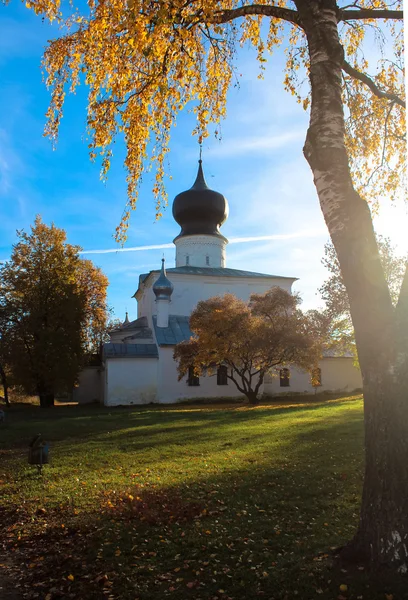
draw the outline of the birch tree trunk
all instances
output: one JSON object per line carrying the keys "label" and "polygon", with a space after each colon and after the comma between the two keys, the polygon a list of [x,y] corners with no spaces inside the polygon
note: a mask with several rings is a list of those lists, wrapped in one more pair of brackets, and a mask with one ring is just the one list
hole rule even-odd
{"label": "birch tree trunk", "polygon": [[[408,342],[403,333],[408,326],[408,301],[402,298],[396,311],[393,307],[381,264],[368,205],[353,188],[344,141],[344,120],[341,88],[342,76],[343,50],[339,41],[336,2],[332,0],[295,0],[308,41],[310,60],[310,77],[312,93],[311,116],[304,149],[304,153],[312,171],[322,211],[337,253],[348,294],[363,380],[365,424],[365,474],[359,528],[354,538],[343,551],[344,557],[356,560],[367,560],[374,564],[390,564],[404,574],[408,569]],[[402,287],[408,297],[408,275]]]}

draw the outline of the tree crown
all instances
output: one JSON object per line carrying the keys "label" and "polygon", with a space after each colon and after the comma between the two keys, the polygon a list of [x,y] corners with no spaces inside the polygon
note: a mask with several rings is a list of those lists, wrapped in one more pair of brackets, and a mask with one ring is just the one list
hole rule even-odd
{"label": "tree crown", "polygon": [[[26,6],[51,21],[57,19],[62,27],[62,34],[48,45],[43,61],[51,94],[46,133],[52,140],[56,140],[66,94],[82,83],[89,87],[87,121],[90,155],[93,160],[99,154],[102,161],[102,176],[106,178],[110,165],[113,144],[118,136],[123,136],[127,150],[125,165],[128,175],[128,202],[116,237],[124,242],[131,209],[135,206],[139,181],[145,171],[153,167],[157,176],[153,191],[156,201],[156,215],[160,216],[167,199],[164,182],[166,156],[169,150],[170,133],[179,112],[189,106],[195,113],[198,121],[193,133],[202,138],[207,136],[209,124],[215,124],[215,136],[219,135],[219,124],[226,114],[227,93],[230,85],[237,82],[236,55],[238,45],[250,44],[255,48],[262,73],[269,53],[284,44],[287,57],[283,86],[308,110],[311,91],[302,83],[309,64],[307,41],[298,2],[288,1],[192,0],[89,0],[87,7],[61,4],[60,0],[28,0]],[[376,198],[384,194],[392,196],[399,191],[405,168],[405,137],[402,27],[398,23],[402,18],[402,1],[363,0],[357,4],[333,0],[330,6],[335,13],[343,50],[343,99],[346,110],[346,142],[355,182],[367,199],[375,187]],[[379,60],[376,65],[369,64],[364,48],[365,39],[377,42]],[[386,23],[387,32],[379,23]]]}
{"label": "tree crown", "polygon": [[6,363],[10,365],[15,383],[22,385],[30,392],[37,392],[39,387],[47,387],[55,391],[70,389],[75,381],[86,353],[96,346],[100,335],[104,330],[107,316],[106,291],[108,282],[106,276],[88,260],[81,259],[78,253],[81,248],[67,244],[65,231],[52,225],[47,227],[38,215],[30,233],[17,231],[19,241],[14,245],[11,257],[0,269],[0,354],[3,347]]}
{"label": "tree crown", "polygon": [[190,326],[194,335],[191,339],[181,343],[175,349],[174,357],[178,362],[179,380],[193,367],[197,376],[205,371],[209,375],[220,365],[228,366],[228,376],[242,393],[254,391],[257,395],[266,373],[275,374],[274,367],[294,364],[308,370],[317,363],[321,350],[322,341],[318,330],[312,327],[312,320],[298,308],[300,301],[299,296],[292,296],[281,288],[275,287],[263,295],[253,294],[248,304],[231,294],[215,297],[199,302],[190,319]]}

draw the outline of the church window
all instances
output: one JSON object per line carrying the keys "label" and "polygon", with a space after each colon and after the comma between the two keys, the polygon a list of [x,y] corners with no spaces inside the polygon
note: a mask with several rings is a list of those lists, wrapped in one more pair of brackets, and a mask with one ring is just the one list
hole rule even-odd
{"label": "church window", "polygon": [[321,369],[317,367],[317,368],[312,369],[311,374],[311,383],[313,387],[318,387],[322,385],[322,382]]}
{"label": "church window", "polygon": [[195,375],[194,371],[194,367],[190,367],[188,372],[188,376],[187,380],[188,386],[198,386],[200,385],[199,381],[199,377]]}
{"label": "church window", "polygon": [[209,266],[210,264],[210,258],[207,254],[206,259],[206,265]]}
{"label": "church window", "polygon": [[290,370],[287,368],[282,368],[284,369],[280,369],[280,387],[289,387],[290,385]]}
{"label": "church window", "polygon": [[227,371],[227,367],[224,365],[220,365],[217,370],[217,385],[228,385]]}
{"label": "church window", "polygon": [[190,263],[190,259],[189,255],[186,255],[186,265],[187,267]]}

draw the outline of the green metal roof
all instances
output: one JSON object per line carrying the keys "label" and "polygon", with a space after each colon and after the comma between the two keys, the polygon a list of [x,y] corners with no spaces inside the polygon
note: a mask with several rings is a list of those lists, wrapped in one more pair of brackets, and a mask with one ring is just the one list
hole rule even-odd
{"label": "green metal roof", "polygon": [[[264,278],[273,279],[290,280],[294,281],[298,279],[294,277],[288,277],[276,275],[266,274],[256,272],[220,267],[216,268],[212,267],[181,266],[181,267],[170,268],[166,269],[167,274],[180,274],[204,276],[221,277],[253,278]],[[159,270],[153,270],[148,273],[141,274],[139,277],[139,289],[141,285],[148,277],[152,273],[159,273]]]}
{"label": "green metal roof", "polygon": [[154,314],[152,318],[157,342],[161,346],[173,346],[185,340],[189,339],[192,335],[189,325],[189,316],[169,315],[169,324],[167,328],[162,328],[157,326],[157,318]]}

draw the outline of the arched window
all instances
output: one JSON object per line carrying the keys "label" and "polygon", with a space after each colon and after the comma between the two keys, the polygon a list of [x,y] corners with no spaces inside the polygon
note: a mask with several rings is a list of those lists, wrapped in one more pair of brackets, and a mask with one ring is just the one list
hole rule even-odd
{"label": "arched window", "polygon": [[186,265],[187,267],[190,263],[190,259],[189,255],[186,255]]}
{"label": "arched window", "polygon": [[207,254],[206,259],[206,266],[209,266],[210,264],[210,258]]}
{"label": "arched window", "polygon": [[199,381],[199,377],[195,375],[194,371],[194,367],[189,367],[187,382],[188,386],[198,386],[200,385]]}
{"label": "arched window", "polygon": [[227,367],[224,365],[220,365],[217,370],[217,385],[228,385],[227,371]]}
{"label": "arched window", "polygon": [[282,368],[284,369],[280,369],[280,387],[289,387],[290,385],[290,370],[287,368]]}

